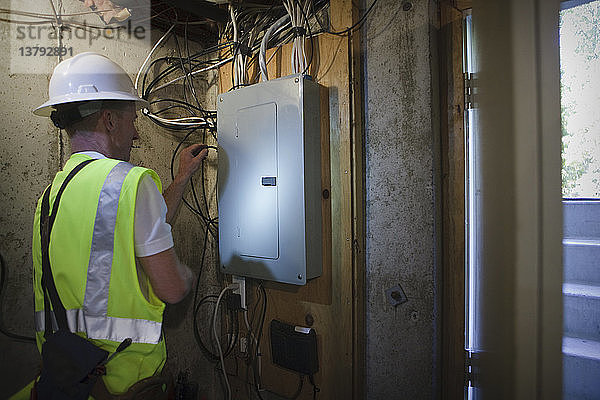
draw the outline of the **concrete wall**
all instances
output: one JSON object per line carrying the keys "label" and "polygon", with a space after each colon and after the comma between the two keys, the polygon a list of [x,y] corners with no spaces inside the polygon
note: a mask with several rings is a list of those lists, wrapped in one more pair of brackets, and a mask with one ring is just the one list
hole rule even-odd
{"label": "concrete wall", "polygon": [[[46,74],[20,74],[10,70],[7,62],[0,64],[0,79],[3,83],[0,89],[0,168],[2,179],[0,187],[0,201],[3,211],[0,215],[0,251],[9,268],[1,314],[5,326],[12,332],[33,337],[33,300],[31,284],[32,261],[31,256],[32,219],[36,201],[69,154],[68,138],[53,127],[49,119],[34,116],[30,111],[46,100],[49,79],[53,68],[59,61],[54,57],[28,57],[21,62],[47,62]],[[164,324],[169,357],[168,366],[175,375],[180,371],[188,374],[188,379],[199,384],[199,398],[220,398],[221,394],[213,365],[207,362],[198,349],[192,333],[192,297],[177,305],[167,307]],[[40,359],[35,346],[10,340],[0,334],[0,400],[22,387],[39,372]],[[142,139],[137,143],[140,147],[132,151],[132,163],[156,169],[165,187],[171,182],[169,171],[172,153],[182,137],[159,128],[141,116],[136,123]],[[204,229],[196,218],[183,206],[173,227],[176,250],[182,260],[197,274],[200,268]],[[130,71],[140,68],[148,50],[122,42],[99,39],[91,47],[86,42],[74,39],[64,41],[63,45],[73,48],[73,54],[91,50],[103,53]],[[215,267],[216,246],[210,239],[203,271],[202,295],[218,292],[219,288]],[[196,78],[198,93],[206,94],[205,103],[207,108],[214,109],[216,93],[215,75],[207,75]],[[207,160],[207,185],[212,214],[216,215],[215,194],[216,154],[211,154]],[[10,25],[0,22],[0,53],[6,62],[17,55],[10,50]],[[174,55],[175,51],[173,43],[169,42],[158,53]],[[56,41],[46,40],[41,43],[29,43],[23,45],[39,45],[58,46]],[[199,133],[189,137],[188,144],[200,141]],[[152,32],[152,44],[161,36],[163,32]],[[0,4],[3,8],[10,8],[10,1],[2,0]],[[70,7],[83,7],[81,2],[69,2]],[[177,86],[172,91],[180,91],[182,86]],[[72,10],[63,8],[64,13]]]}
{"label": "concrete wall", "polygon": [[[32,116],[31,109],[39,104],[47,95],[48,75],[27,75],[10,72],[8,60],[10,52],[9,25],[3,22],[0,26],[0,53],[5,61],[0,64],[0,79],[2,83],[0,90],[0,172],[1,176],[0,193],[0,203],[2,207],[0,214],[0,251],[8,269],[8,275],[3,287],[4,294],[0,316],[5,325],[11,332],[33,337],[33,303],[31,269],[32,263],[31,251],[33,213],[38,197],[59,166],[59,141],[57,133],[49,120]],[[36,347],[32,344],[13,341],[0,334],[0,352],[2,360],[0,364],[0,398],[4,398],[31,379],[39,369],[39,356]],[[3,8],[8,8],[10,2],[5,0],[0,3]]]}
{"label": "concrete wall", "polygon": [[[439,218],[438,125],[436,97],[435,41],[436,33],[433,21],[438,5],[432,0],[404,2],[393,0],[380,0],[362,31],[365,75],[366,154],[367,280],[367,343],[366,390],[368,399],[429,399],[438,397],[439,350],[438,345],[439,316],[437,305],[439,296],[438,269],[439,260],[438,247]],[[406,303],[393,307],[385,297],[385,290],[399,284],[409,298]]]}

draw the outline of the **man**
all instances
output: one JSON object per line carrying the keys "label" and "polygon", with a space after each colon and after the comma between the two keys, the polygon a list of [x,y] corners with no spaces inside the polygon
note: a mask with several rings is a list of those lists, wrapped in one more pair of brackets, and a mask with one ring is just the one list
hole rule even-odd
{"label": "man", "polygon": [[[70,330],[83,336],[111,354],[125,338],[133,338],[132,344],[107,363],[103,383],[111,394],[124,394],[136,382],[160,373],[166,360],[165,342],[162,333],[162,314],[166,303],[177,303],[185,297],[191,287],[192,273],[186,266],[180,263],[174,250],[170,224],[175,215],[190,177],[198,170],[208,151],[201,144],[193,145],[182,151],[177,176],[161,196],[161,182],[154,171],[128,164],[133,141],[139,138],[134,124],[137,108],[148,104],[138,97],[129,77],[122,68],[104,56],[93,53],[83,53],[62,62],[55,68],[49,87],[50,100],[34,110],[35,115],[50,116],[55,124],[66,131],[70,139],[72,155],[53,181],[50,194],[50,209],[62,183],[73,168],[85,160],[96,159],[78,172],[68,184],[62,196],[52,231],[49,246],[50,263],[59,296],[65,307]],[[44,296],[41,287],[40,200],[35,213],[33,246],[35,313],[38,348],[43,343],[45,326]]]}

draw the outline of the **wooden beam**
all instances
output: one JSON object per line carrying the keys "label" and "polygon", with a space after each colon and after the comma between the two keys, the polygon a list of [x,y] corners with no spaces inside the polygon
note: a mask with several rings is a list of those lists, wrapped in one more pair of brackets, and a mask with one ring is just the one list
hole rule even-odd
{"label": "wooden beam", "polygon": [[464,353],[465,299],[464,295],[465,281],[465,163],[464,102],[463,53],[462,13],[450,4],[443,1],[440,5],[441,27],[439,45],[440,67],[442,170],[443,251],[442,294],[442,400],[462,400],[464,396]]}
{"label": "wooden beam", "polygon": [[[366,375],[366,239],[366,220],[365,199],[366,195],[365,180],[365,163],[364,122],[365,106],[363,84],[363,64],[359,31],[354,31],[349,38],[349,52],[350,58],[349,65],[350,75],[349,88],[351,96],[351,113],[352,121],[351,125],[352,177],[352,211],[353,275],[352,279],[353,285],[352,291],[353,309],[353,378],[352,382],[353,390],[353,399],[358,400],[364,398]],[[358,20],[359,16],[356,8],[353,8],[353,21]]]}

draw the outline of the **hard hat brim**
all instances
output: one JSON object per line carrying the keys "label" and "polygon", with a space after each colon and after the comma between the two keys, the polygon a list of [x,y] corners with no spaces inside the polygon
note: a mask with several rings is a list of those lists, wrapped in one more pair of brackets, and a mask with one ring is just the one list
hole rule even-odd
{"label": "hard hat brim", "polygon": [[117,100],[132,101],[136,102],[136,109],[145,108],[149,108],[149,104],[147,101],[129,93],[117,92],[101,92],[97,93],[74,93],[54,98],[46,102],[32,111],[36,116],[49,117],[53,111],[55,111],[57,105],[83,101],[106,100]]}

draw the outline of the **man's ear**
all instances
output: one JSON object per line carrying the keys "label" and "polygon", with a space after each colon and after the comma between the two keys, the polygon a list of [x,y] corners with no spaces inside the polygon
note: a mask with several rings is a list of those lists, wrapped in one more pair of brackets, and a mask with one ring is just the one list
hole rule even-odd
{"label": "man's ear", "polygon": [[106,129],[108,133],[111,133],[115,130],[117,122],[116,118],[116,114],[113,110],[104,109],[103,111],[102,109],[102,114],[101,118]]}

